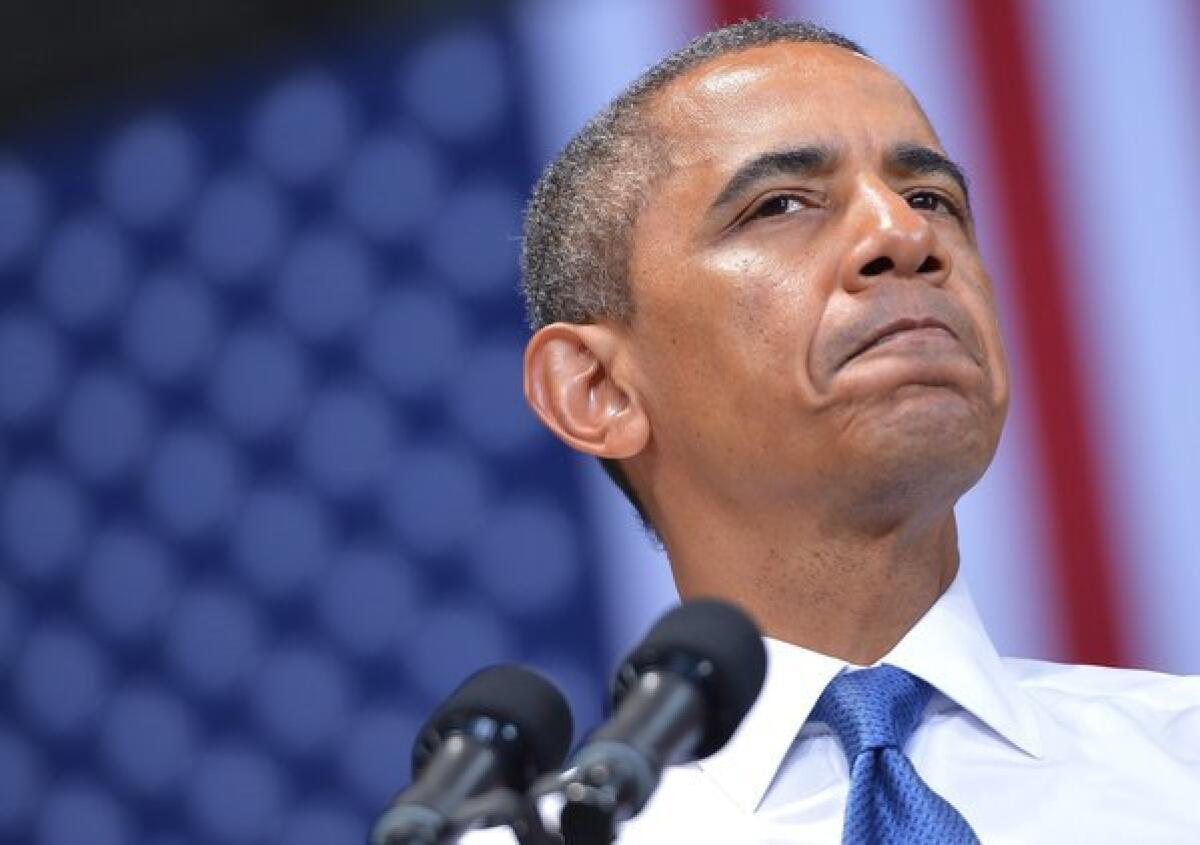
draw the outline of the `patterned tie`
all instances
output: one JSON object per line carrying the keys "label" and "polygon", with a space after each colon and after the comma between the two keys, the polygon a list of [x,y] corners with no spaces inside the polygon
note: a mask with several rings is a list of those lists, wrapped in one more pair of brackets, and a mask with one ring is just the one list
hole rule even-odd
{"label": "patterned tie", "polygon": [[842,845],[911,845],[919,842],[939,845],[978,844],[978,840],[963,816],[922,780],[902,750],[934,692],[926,682],[890,664],[867,669],[842,673],[829,684],[819,699],[809,719],[826,722],[839,737],[850,765],[850,788],[845,815]]}

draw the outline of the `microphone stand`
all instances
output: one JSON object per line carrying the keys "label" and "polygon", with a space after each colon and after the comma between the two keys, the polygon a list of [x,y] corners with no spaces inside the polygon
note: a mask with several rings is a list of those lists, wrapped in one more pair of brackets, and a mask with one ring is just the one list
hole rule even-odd
{"label": "microphone stand", "polygon": [[457,835],[476,825],[484,827],[507,826],[512,830],[520,845],[564,845],[562,838],[546,831],[534,800],[529,796],[508,788],[500,787],[464,802],[453,815],[454,827]]}
{"label": "microphone stand", "polygon": [[616,841],[616,816],[618,791],[612,781],[612,772],[603,764],[593,764],[581,769],[577,767],[558,773],[549,774],[533,785],[529,793],[530,802],[536,807],[538,801],[554,796],[556,803],[546,811],[559,818],[559,841],[565,845],[610,845]]}

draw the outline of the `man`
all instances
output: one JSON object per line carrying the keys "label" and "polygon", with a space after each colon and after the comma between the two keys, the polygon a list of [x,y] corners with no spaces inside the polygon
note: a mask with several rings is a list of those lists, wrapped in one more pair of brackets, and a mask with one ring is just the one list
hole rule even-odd
{"label": "man", "polygon": [[981,626],[959,569],[953,506],[984,472],[998,443],[1010,391],[989,279],[978,253],[965,180],[907,88],[850,41],[814,26],[759,20],[710,33],[651,69],[574,139],[541,179],[526,219],[525,286],[535,333],[526,350],[526,394],[536,413],[566,444],[600,459],[665,546],[681,597],[722,596],[750,611],[767,637],[770,667],[763,694],[727,748],[707,761],[671,770],[646,811],[622,829],[622,842],[1186,842],[1200,839],[1200,678],[1000,659]]}

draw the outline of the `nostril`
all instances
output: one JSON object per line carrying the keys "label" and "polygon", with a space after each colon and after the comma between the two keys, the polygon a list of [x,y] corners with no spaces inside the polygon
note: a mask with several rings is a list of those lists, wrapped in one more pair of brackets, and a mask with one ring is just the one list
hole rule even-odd
{"label": "nostril", "polygon": [[885,256],[881,256],[865,264],[860,270],[860,274],[864,276],[876,276],[894,269],[894,265],[891,259]]}
{"label": "nostril", "polygon": [[918,268],[917,273],[931,273],[936,272],[942,269],[942,262],[934,256],[930,254],[922,263]]}

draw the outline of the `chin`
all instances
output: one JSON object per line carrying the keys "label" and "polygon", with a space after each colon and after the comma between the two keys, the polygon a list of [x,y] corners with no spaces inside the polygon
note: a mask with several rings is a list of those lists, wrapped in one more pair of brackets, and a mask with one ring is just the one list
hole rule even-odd
{"label": "chin", "polygon": [[945,388],[912,385],[901,389],[892,397],[885,412],[872,414],[849,430],[855,441],[853,449],[860,457],[873,494],[886,498],[898,496],[944,497],[952,503],[978,481],[990,463],[997,447],[1003,412],[994,413],[968,401],[958,392]]}

